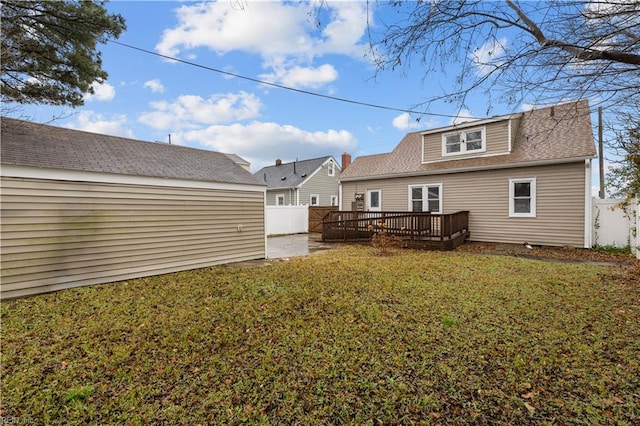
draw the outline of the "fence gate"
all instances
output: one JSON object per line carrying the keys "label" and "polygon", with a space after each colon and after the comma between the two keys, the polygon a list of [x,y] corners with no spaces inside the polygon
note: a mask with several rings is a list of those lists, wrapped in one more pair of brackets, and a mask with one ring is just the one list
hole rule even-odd
{"label": "fence gate", "polygon": [[323,218],[327,213],[339,210],[338,206],[309,206],[309,224],[308,228],[310,232],[322,233],[323,225]]}

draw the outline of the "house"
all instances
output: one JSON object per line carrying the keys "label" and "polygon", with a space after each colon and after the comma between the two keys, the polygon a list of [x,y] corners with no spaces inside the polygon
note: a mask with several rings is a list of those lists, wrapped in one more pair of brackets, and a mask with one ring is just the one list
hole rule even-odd
{"label": "house", "polygon": [[72,130],[2,117],[1,174],[1,299],[9,298],[79,286],[96,284],[266,257],[266,240],[264,224],[264,203],[266,186],[226,154],[161,143],[155,143]]}
{"label": "house", "polygon": [[339,196],[339,178],[341,169],[332,156],[326,156],[320,158],[284,163],[278,158],[272,166],[264,167],[254,174],[258,179],[267,184],[267,206],[299,205],[322,206],[338,206]]}
{"label": "house", "polygon": [[469,211],[470,239],[475,241],[585,247],[591,247],[591,160],[596,156],[588,102],[583,100],[526,112],[488,118],[430,130],[408,133],[391,153],[358,157],[341,174],[341,207],[349,209],[356,198],[362,199],[363,210],[371,211],[424,211],[447,214],[459,211]]}

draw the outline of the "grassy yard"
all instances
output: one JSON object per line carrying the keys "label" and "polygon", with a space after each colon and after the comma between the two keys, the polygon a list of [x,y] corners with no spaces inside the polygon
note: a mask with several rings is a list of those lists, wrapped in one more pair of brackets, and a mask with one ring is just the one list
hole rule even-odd
{"label": "grassy yard", "polygon": [[393,256],[378,256],[370,247],[347,247],[254,269],[218,267],[55,293],[2,303],[2,419],[26,424],[280,424],[640,424],[640,287],[623,267],[554,262],[472,253],[403,251]]}

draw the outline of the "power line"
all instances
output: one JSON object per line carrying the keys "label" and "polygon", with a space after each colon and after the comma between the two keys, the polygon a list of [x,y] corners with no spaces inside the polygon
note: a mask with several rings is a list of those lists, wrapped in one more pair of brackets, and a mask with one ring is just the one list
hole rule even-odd
{"label": "power line", "polygon": [[[117,41],[113,40],[107,40],[111,43],[156,56],[173,61],[234,77],[273,87],[313,96],[346,103],[363,106],[412,114],[450,118],[458,118],[458,115],[452,115],[411,110],[380,105],[327,95],[291,87],[254,78],[245,76],[189,61],[173,57]],[[464,118],[478,119],[478,117],[466,117]]]}

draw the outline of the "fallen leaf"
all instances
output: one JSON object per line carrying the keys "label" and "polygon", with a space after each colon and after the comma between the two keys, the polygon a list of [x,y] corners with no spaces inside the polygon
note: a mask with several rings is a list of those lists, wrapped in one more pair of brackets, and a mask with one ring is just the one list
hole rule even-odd
{"label": "fallen leaf", "polygon": [[522,398],[529,399],[533,399],[537,393],[538,392],[532,391],[521,395]]}
{"label": "fallen leaf", "polygon": [[535,411],[535,407],[526,402],[524,404],[525,407],[528,411],[531,416]]}

